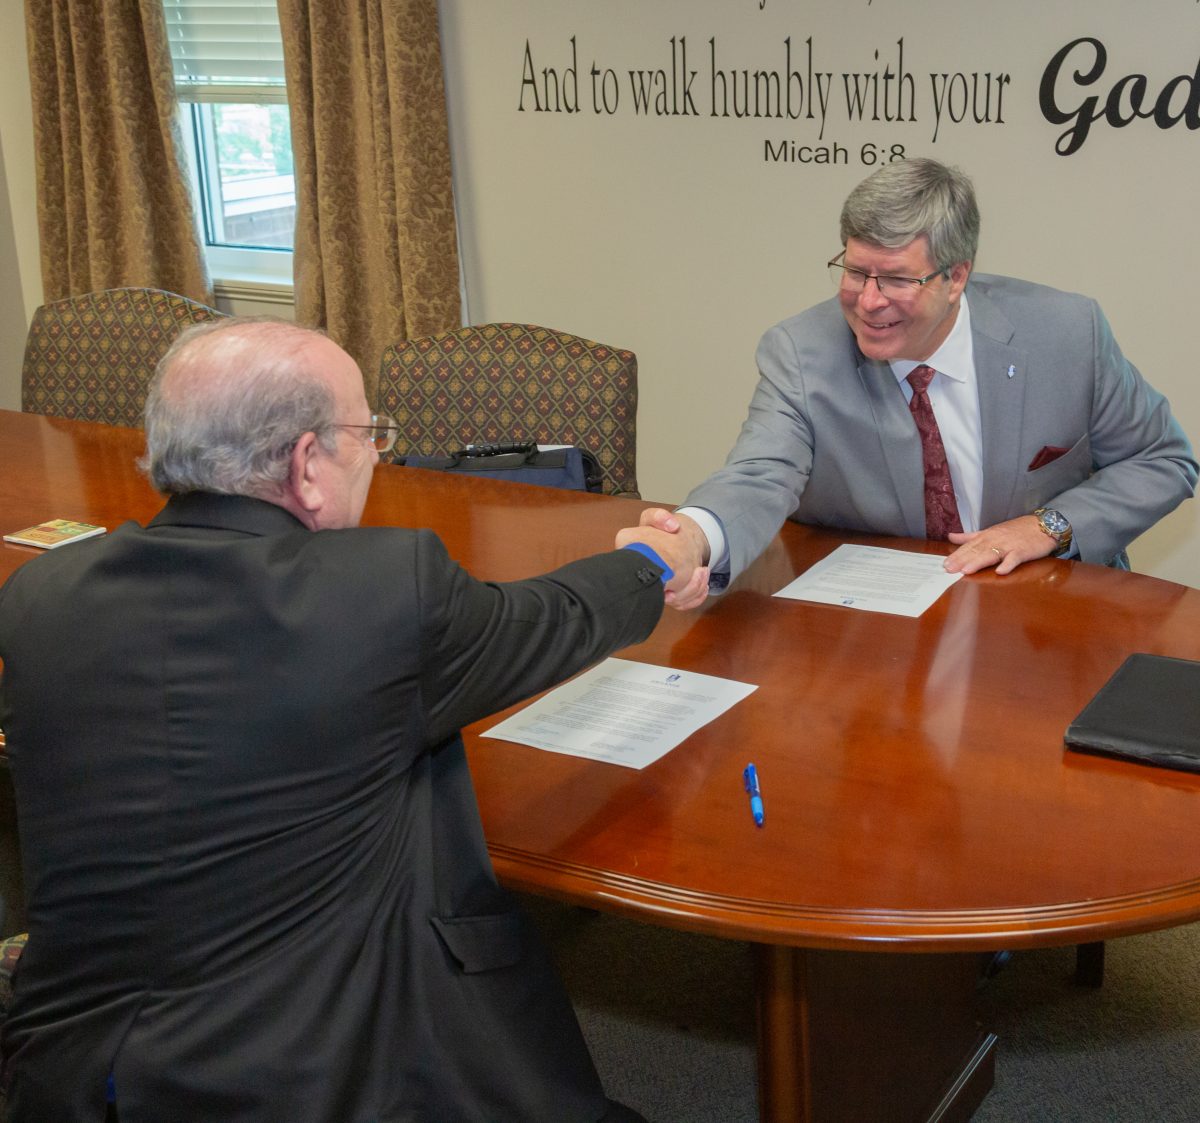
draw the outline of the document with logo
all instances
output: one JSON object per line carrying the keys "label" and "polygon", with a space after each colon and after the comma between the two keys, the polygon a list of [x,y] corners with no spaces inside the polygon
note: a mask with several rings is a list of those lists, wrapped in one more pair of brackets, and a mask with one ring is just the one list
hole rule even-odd
{"label": "document with logo", "polygon": [[754,685],[627,660],[609,658],[487,730],[484,735],[564,754],[606,761],[637,769],[645,768],[758,688]]}
{"label": "document with logo", "polygon": [[944,557],[907,551],[843,544],[775,594],[780,597],[915,617],[920,615],[963,575],[949,574],[943,568]]}

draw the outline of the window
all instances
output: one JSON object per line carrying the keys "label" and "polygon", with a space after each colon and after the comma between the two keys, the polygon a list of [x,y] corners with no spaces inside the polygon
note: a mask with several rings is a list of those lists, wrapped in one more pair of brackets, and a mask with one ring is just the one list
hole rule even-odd
{"label": "window", "polygon": [[294,176],[278,17],[274,0],[163,0],[180,106],[182,128],[210,271],[216,279],[291,283],[295,204]]}
{"label": "window", "polygon": [[249,103],[194,103],[183,106],[185,128],[190,133],[187,146],[193,170],[194,189],[200,205],[205,241],[208,246],[248,250],[292,250],[295,212],[295,193],[287,106]]}

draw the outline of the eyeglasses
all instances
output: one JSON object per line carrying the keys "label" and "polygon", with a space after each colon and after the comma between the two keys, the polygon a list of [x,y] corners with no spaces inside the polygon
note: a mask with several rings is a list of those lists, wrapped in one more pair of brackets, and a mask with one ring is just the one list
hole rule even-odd
{"label": "eyeglasses", "polygon": [[862,293],[869,280],[874,280],[881,295],[889,299],[900,300],[914,297],[929,281],[948,272],[945,268],[938,269],[921,278],[915,278],[872,274],[843,265],[840,260],[845,255],[843,251],[826,264],[830,277],[836,288],[851,293]]}
{"label": "eyeglasses", "polygon": [[373,414],[369,425],[335,424],[334,428],[365,430],[367,438],[379,453],[386,453],[393,449],[399,434],[399,425],[388,415]]}

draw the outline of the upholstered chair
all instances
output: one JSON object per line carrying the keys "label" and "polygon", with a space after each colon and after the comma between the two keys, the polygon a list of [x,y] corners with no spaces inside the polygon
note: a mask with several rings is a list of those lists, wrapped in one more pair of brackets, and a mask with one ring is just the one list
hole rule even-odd
{"label": "upholstered chair", "polygon": [[184,326],[221,317],[221,312],[177,294],[146,288],[118,288],[71,297],[45,304],[35,312],[28,334],[22,372],[22,411],[133,427],[140,427],[147,388],[158,361]]}
{"label": "upholstered chair", "polygon": [[377,409],[395,418],[401,427],[395,455],[447,455],[466,445],[531,440],[544,444],[571,444],[591,451],[600,463],[604,493],[638,497],[636,459],[637,359],[631,352],[544,327],[510,323],[491,323],[389,345],[382,357]]}

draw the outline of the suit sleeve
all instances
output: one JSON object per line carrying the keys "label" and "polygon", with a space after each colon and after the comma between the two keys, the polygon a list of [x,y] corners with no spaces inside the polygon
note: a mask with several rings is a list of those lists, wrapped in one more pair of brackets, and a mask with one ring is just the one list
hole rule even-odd
{"label": "suit sleeve", "polygon": [[724,466],[693,490],[681,505],[706,508],[720,519],[726,535],[730,560],[730,581],[750,565],[765,549],[785,521],[796,510],[811,473],[814,435],[806,408],[801,359],[789,334],[778,326],[765,333],[755,354],[760,376],[737,441]]}
{"label": "suit sleeve", "polygon": [[437,743],[467,724],[559,683],[623,647],[647,638],[659,619],[664,601],[659,568],[636,551],[615,551],[577,561],[545,575],[519,582],[493,583],[476,580],[450,559],[437,536],[423,531],[417,549],[422,673],[421,690],[432,743]]}
{"label": "suit sleeve", "polygon": [[1130,543],[1194,493],[1198,467],[1189,442],[1175,418],[1165,397],[1148,384],[1121,352],[1102,310],[1092,301],[1094,381],[1092,415],[1088,431],[1094,472],[1086,479],[1045,504],[1061,511],[1070,521],[1081,560],[1106,564]]}

